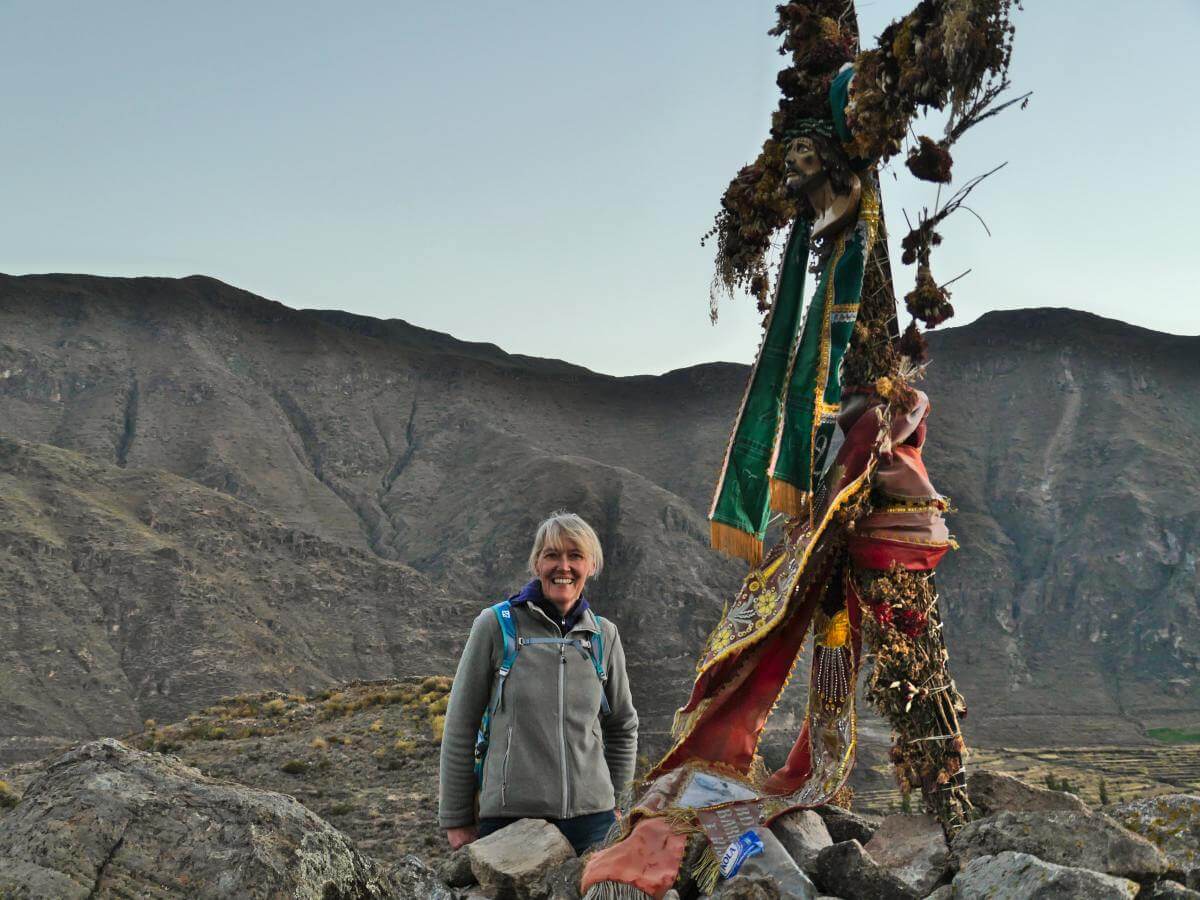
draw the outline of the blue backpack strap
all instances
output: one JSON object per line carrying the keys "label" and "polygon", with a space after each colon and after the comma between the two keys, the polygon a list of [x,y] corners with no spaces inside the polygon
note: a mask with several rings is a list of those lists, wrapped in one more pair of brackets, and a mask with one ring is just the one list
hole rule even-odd
{"label": "blue backpack strap", "polygon": [[608,677],[604,668],[604,656],[603,631],[604,619],[597,615],[593,614],[597,623],[601,630],[593,635],[590,641],[589,654],[602,688],[601,713],[607,716],[612,712],[607,696],[607,685]]}
{"label": "blue backpack strap", "polygon": [[493,700],[492,709],[501,709],[503,698],[503,689],[505,681],[515,661],[521,643],[518,639],[515,619],[510,601],[506,600],[491,607],[500,627],[503,640],[503,655],[499,670],[495,695]]}
{"label": "blue backpack strap", "polygon": [[502,707],[505,681],[514,663],[522,641],[518,639],[515,619],[510,601],[506,600],[491,607],[500,627],[503,641],[502,661],[497,673],[496,684],[491,701],[485,709],[477,735],[474,750],[476,783],[481,785],[484,762],[490,741],[490,728],[492,715]]}

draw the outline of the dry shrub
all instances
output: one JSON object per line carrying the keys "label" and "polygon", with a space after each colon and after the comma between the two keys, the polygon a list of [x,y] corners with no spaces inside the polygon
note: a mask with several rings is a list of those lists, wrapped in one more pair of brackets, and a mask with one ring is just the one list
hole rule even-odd
{"label": "dry shrub", "polygon": [[285,700],[276,698],[263,705],[262,712],[265,716],[273,717],[281,715],[287,710],[287,704]]}
{"label": "dry shrub", "polygon": [[18,795],[13,787],[6,781],[0,779],[0,808],[6,809],[16,806],[20,799],[20,795]]}

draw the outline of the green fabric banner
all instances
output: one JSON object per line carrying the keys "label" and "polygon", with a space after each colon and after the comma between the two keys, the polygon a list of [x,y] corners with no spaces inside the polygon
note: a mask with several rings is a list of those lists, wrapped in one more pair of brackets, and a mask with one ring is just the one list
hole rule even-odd
{"label": "green fabric banner", "polygon": [[758,564],[762,558],[762,542],[772,509],[790,516],[812,514],[812,494],[824,468],[841,403],[843,359],[857,319],[867,256],[879,222],[878,190],[872,175],[864,181],[858,222],[835,240],[819,273],[817,288],[799,336],[810,224],[797,220],[787,244],[776,298],[727,451],[710,514],[712,547]]}
{"label": "green fabric banner", "polygon": [[783,396],[793,363],[796,338],[802,315],[805,276],[809,250],[810,223],[797,219],[788,238],[775,298],[766,325],[766,330],[730,440],[710,512],[713,546],[756,562],[761,558],[761,540],[768,522],[770,485],[767,473],[774,452],[783,415]]}
{"label": "green fabric banner", "polygon": [[867,228],[859,227],[839,238],[821,272],[815,296],[806,317],[799,350],[787,387],[784,424],[770,474],[773,481],[792,487],[794,491],[775,484],[773,507],[793,515],[800,514],[820,475],[835,428],[841,400],[841,364],[856,320],[863,282]]}

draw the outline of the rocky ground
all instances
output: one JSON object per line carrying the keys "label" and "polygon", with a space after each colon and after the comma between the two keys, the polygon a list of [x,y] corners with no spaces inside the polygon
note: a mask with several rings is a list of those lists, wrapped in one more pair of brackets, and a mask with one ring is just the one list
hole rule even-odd
{"label": "rocky ground", "polygon": [[[306,808],[352,838],[359,849],[389,864],[411,853],[436,863],[448,850],[436,827],[438,747],[450,680],[443,676],[348,684],[309,696],[271,692],[240,695],[222,700],[177,723],[160,725],[148,720],[146,730],[123,736],[122,741],[133,748],[171,755],[208,776],[293,796]],[[0,775],[13,792],[23,792],[55,757],[11,766]]]}
{"label": "rocky ground", "polygon": [[[437,754],[449,683],[445,677],[355,683],[309,696],[271,692],[230,697],[174,724],[153,724],[123,739],[94,741],[0,771],[0,890],[1,898],[289,896],[321,898],[577,898],[581,863],[552,828],[533,822],[496,834],[452,855],[435,823]],[[976,770],[969,785],[980,816],[947,844],[934,820],[920,815],[869,816],[832,808],[791,813],[762,833],[768,850],[715,892],[719,897],[966,898],[1200,898],[1200,794],[1166,793],[1096,806],[1069,792],[1048,790],[997,772]],[[685,876],[677,886],[680,899],[698,896],[695,881]]]}

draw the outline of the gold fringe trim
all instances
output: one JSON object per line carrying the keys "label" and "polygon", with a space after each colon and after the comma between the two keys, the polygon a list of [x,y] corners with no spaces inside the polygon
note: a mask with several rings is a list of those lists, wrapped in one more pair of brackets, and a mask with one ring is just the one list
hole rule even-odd
{"label": "gold fringe trim", "polygon": [[847,810],[851,810],[854,796],[854,789],[848,784],[843,784],[830,798],[829,803],[834,806]]}
{"label": "gold fringe trim", "polygon": [[810,494],[791,484],[773,476],[770,480],[770,508],[775,511],[794,518],[805,517],[808,513]]}
{"label": "gold fringe trim", "polygon": [[610,881],[605,881],[593,885],[584,896],[584,900],[654,900],[651,896],[632,885]]}
{"label": "gold fringe trim", "polygon": [[701,832],[695,809],[671,807],[662,816],[670,823],[673,834],[693,834]]}
{"label": "gold fringe trim", "polygon": [[692,868],[692,874],[702,895],[712,894],[716,889],[720,876],[720,863],[711,842],[706,840],[704,848],[698,859]]}
{"label": "gold fringe trim", "polygon": [[763,560],[763,542],[755,536],[732,526],[711,519],[710,524],[710,541],[713,548],[726,554],[744,559],[752,566],[758,566]]}

